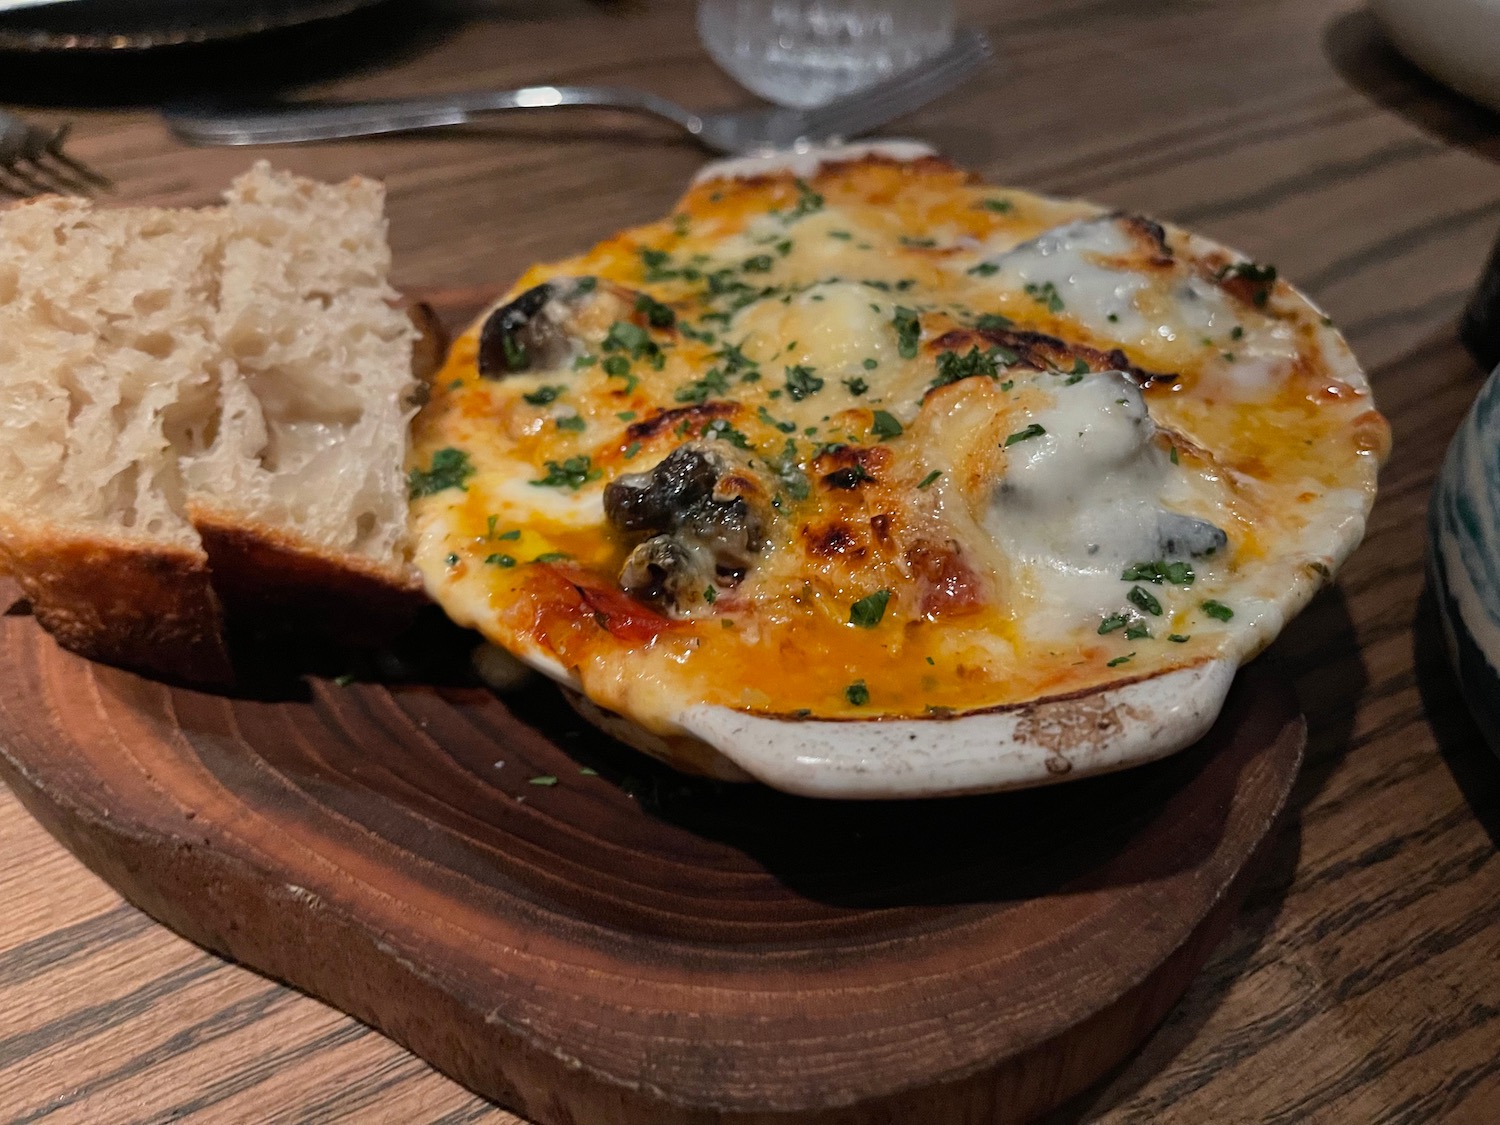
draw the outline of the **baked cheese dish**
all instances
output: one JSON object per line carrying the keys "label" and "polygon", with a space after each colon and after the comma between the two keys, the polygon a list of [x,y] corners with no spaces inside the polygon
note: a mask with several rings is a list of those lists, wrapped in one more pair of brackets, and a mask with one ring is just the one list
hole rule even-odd
{"label": "baked cheese dish", "polygon": [[[1040,701],[1074,701],[1054,714],[1063,726],[1095,713],[1079,702],[1131,683],[1202,684],[1261,650],[1360,539],[1389,435],[1356,362],[1332,324],[1273,270],[1145,217],[988,186],[937,156],[875,150],[703,177],[664,220],[624,232],[574,258],[529,269],[505,300],[456,342],[416,423],[408,474],[417,562],[432,596],[459,622],[573,687],[590,715],[626,739],[693,769],[735,777],[741,770],[810,793],[843,790],[787,781],[755,759],[761,747],[795,768],[799,746],[834,739],[854,772],[879,779],[909,742],[932,754],[978,715],[1034,716]],[[865,783],[862,794],[992,788],[1125,764],[1107,752],[1082,762],[1054,738],[1024,779],[979,766],[980,781]],[[1202,734],[1218,702],[1205,698],[1190,717],[1126,760],[1167,752]],[[1129,727],[1146,705],[1123,696],[1102,726]]]}

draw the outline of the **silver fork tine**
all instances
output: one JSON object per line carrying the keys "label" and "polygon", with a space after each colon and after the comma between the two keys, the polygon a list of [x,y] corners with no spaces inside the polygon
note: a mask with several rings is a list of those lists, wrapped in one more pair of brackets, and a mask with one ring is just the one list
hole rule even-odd
{"label": "silver fork tine", "polygon": [[963,28],[957,35],[953,44],[942,53],[910,69],[865,89],[833,106],[810,110],[805,117],[806,135],[819,137],[856,135],[866,129],[893,119],[955,88],[976,69],[991,60],[991,49],[986,37],[978,31]]}
{"label": "silver fork tine", "polygon": [[63,147],[70,128],[65,124],[52,129],[30,124],[13,115],[0,110],[0,193],[24,197],[49,192],[87,194],[92,188],[109,186],[108,180],[65,153]]}
{"label": "silver fork tine", "polygon": [[42,143],[43,150],[53,161],[66,167],[77,177],[90,184],[102,189],[108,190],[113,188],[113,181],[84,163],[68,154],[63,147],[72,127],[71,123],[62,123],[48,136],[46,130],[38,130],[45,138]]}

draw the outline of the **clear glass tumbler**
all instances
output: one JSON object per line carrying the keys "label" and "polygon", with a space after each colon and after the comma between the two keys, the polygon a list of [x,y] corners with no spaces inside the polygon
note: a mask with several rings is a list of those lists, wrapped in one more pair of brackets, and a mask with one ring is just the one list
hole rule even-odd
{"label": "clear glass tumbler", "polygon": [[705,47],[720,66],[749,90],[777,104],[801,108],[819,105],[909,67],[947,47],[954,32],[953,0],[698,0],[698,30]]}

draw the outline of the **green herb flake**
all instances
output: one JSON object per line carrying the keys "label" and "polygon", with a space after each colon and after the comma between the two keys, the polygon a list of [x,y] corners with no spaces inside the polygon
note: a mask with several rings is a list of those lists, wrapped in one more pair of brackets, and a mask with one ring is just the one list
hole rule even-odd
{"label": "green herb flake", "polygon": [[849,623],[860,628],[871,629],[881,622],[892,594],[891,589],[881,589],[853,603],[850,608]]}
{"label": "green herb flake", "polygon": [[1123,635],[1125,639],[1129,640],[1144,639],[1149,639],[1151,635],[1149,628],[1144,622],[1138,622],[1126,628]]}
{"label": "green herb flake", "polygon": [[816,192],[800,177],[794,181],[798,191],[798,199],[796,205],[788,214],[787,219],[796,219],[822,209],[824,205],[824,198]]}
{"label": "green herb flake", "polygon": [[497,565],[503,568],[510,568],[516,566],[516,560],[512,555],[501,553],[494,553],[487,556],[484,561],[487,565]]}
{"label": "green herb flake", "polygon": [[1190,635],[1185,635],[1174,633],[1167,635],[1167,640],[1174,643],[1185,643],[1191,639]]}
{"label": "green herb flake", "polygon": [[531,562],[535,564],[545,564],[568,560],[573,556],[565,552],[553,551],[551,552],[545,552],[534,557]]}
{"label": "green herb flake", "polygon": [[545,461],[548,471],[544,477],[528,482],[534,486],[543,487],[566,487],[575,491],[582,488],[584,484],[597,479],[602,475],[602,471],[592,467],[591,459],[587,454],[568,458],[561,462],[550,460]]}
{"label": "green herb flake", "polygon": [[1044,427],[1037,423],[1033,423],[1021,430],[1010,434],[1003,443],[1003,447],[1008,447],[1019,442],[1039,436],[1046,433]]}
{"label": "green herb flake", "polygon": [[1169,459],[1172,464],[1175,465],[1179,464],[1179,453],[1176,445],[1169,446]]}
{"label": "green herb flake", "polygon": [[578,415],[572,415],[556,418],[555,423],[557,429],[566,431],[581,432],[586,429],[586,422],[584,418]]}
{"label": "green herb flake", "polygon": [[1237,325],[1233,327],[1230,333],[1231,339],[1238,341],[1244,337],[1244,327]]}
{"label": "green herb flake", "polygon": [[1106,667],[1116,667],[1126,663],[1132,659],[1135,653],[1134,652],[1114,658],[1106,662]]}
{"label": "green herb flake", "polygon": [[1012,211],[1014,207],[1012,200],[1001,198],[988,198],[980,202],[979,206],[983,209],[997,213],[1008,213]]}
{"label": "green herb flake", "polygon": [[636,311],[645,314],[648,322],[652,327],[664,329],[671,327],[675,324],[676,316],[674,310],[665,304],[657,301],[646,293],[639,293],[636,299],[635,306]]}
{"label": "green herb flake", "polygon": [[1133,563],[1121,573],[1121,580],[1129,582],[1148,582],[1159,585],[1164,582],[1176,585],[1191,586],[1195,580],[1195,575],[1190,565],[1181,561],[1154,560],[1156,561]]}
{"label": "green herb flake", "polygon": [[829,237],[846,241],[852,239],[852,234],[848,230],[831,230],[827,232]]}
{"label": "green herb flake", "polygon": [[867,370],[873,370],[878,367],[878,361],[873,358],[865,358],[862,362],[862,366]]}
{"label": "green herb flake", "polygon": [[742,261],[741,268],[746,272],[767,272],[774,266],[774,259],[769,255],[758,255]]}
{"label": "green herb flake", "polygon": [[850,377],[842,380],[843,385],[847,388],[850,394],[856,396],[863,396],[869,389],[869,385],[863,378],[857,377]]}
{"label": "green herb flake", "polygon": [[975,323],[977,328],[982,331],[1002,331],[1012,328],[1014,323],[1011,319],[1000,314],[987,313],[979,316]]}
{"label": "green herb flake", "polygon": [[677,389],[674,395],[676,401],[684,403],[701,404],[714,395],[721,395],[728,392],[729,386],[726,376],[719,368],[711,368],[701,379]]}
{"label": "green herb flake", "polygon": [[1142,587],[1137,585],[1132,587],[1127,596],[1127,600],[1143,611],[1153,616],[1161,616],[1163,611],[1160,602],[1150,593]]}
{"label": "green herb flake", "polygon": [[1001,391],[1008,392],[1012,390],[1014,386],[1014,380],[1009,379],[999,383],[999,388]]}
{"label": "green herb flake", "polygon": [[639,452],[642,444],[638,441],[633,441],[627,446],[623,452],[623,459],[628,460],[632,460]]}
{"label": "green herb flake", "polygon": [[993,275],[998,272],[1000,268],[997,264],[990,262],[982,262],[965,271],[970,275],[982,277],[988,277]]}
{"label": "green herb flake", "polygon": [[476,472],[467,451],[449,447],[435,451],[432,457],[430,469],[424,470],[413,468],[408,475],[408,486],[409,498],[414,499],[449,489],[467,490],[464,482]]}
{"label": "green herb flake", "polygon": [[870,695],[864,680],[859,680],[847,686],[844,693],[847,701],[854,706],[865,706],[869,701]]}
{"label": "green herb flake", "polygon": [[522,395],[524,401],[533,406],[543,406],[554,402],[567,388],[562,385],[544,385],[531,392]]}
{"label": "green herb flake", "polygon": [[551,775],[541,775],[528,778],[528,784],[540,787],[551,787],[557,785],[558,781],[558,777]]}
{"label": "green herb flake", "polygon": [[517,529],[513,529],[494,537],[501,541],[515,541],[520,539],[521,535],[521,531]]}
{"label": "green herb flake", "polygon": [[346,687],[355,682],[355,676],[351,673],[345,673],[337,676],[333,679],[333,683],[340,687]]}
{"label": "green herb flake", "polygon": [[1131,619],[1127,614],[1113,614],[1103,618],[1097,630],[1099,635],[1105,635],[1129,626]]}
{"label": "green herb flake", "polygon": [[703,592],[703,600],[709,604],[713,604],[717,599],[717,591],[715,587],[710,584]]}
{"label": "green herb flake", "polygon": [[1200,603],[1200,608],[1209,616],[1222,622],[1228,622],[1235,616],[1232,609],[1219,601],[1210,599]]}
{"label": "green herb flake", "polygon": [[1064,311],[1064,303],[1054,283],[1049,281],[1039,285],[1028,282],[1024,287],[1024,291],[1038,303],[1043,305],[1054,315]]}
{"label": "green herb flake", "polygon": [[936,389],[967,378],[979,376],[995,378],[999,372],[996,360],[999,349],[981,350],[976,346],[963,354],[950,350],[943,351],[936,356],[937,375],[929,384],[930,389]]}
{"label": "green herb flake", "polygon": [[795,422],[779,421],[772,416],[763,404],[757,410],[758,417],[761,421],[785,433],[794,433],[797,427]]}
{"label": "green herb flake", "polygon": [[892,322],[898,337],[898,353],[903,358],[910,359],[916,357],[921,333],[919,317],[916,311],[909,308],[898,306],[895,310]]}
{"label": "green herb flake", "polygon": [[918,483],[917,488],[923,490],[928,488],[942,476],[942,470],[932,470]]}
{"label": "green herb flake", "polygon": [[624,355],[613,355],[606,358],[603,362],[603,370],[609,377],[630,378],[630,361]]}
{"label": "green herb flake", "polygon": [[816,375],[812,367],[801,365],[785,367],[786,381],[785,387],[787,392],[794,401],[800,401],[822,389],[824,380]]}
{"label": "green herb flake", "polygon": [[1278,275],[1276,266],[1247,261],[1229,264],[1223,267],[1215,274],[1219,281],[1242,280],[1249,282],[1254,287],[1252,291],[1252,300],[1257,307],[1263,307],[1267,304]]}
{"label": "green herb flake", "polygon": [[872,432],[877,439],[886,440],[900,436],[904,432],[904,428],[897,418],[885,410],[876,409],[873,413]]}

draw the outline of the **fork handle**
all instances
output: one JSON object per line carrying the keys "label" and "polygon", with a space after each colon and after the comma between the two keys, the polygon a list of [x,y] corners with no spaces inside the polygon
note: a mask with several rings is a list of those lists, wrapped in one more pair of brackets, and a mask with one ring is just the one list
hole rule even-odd
{"label": "fork handle", "polygon": [[488,113],[566,107],[598,107],[640,112],[673,122],[696,137],[702,129],[702,119],[676,104],[649,92],[617,87],[533,86],[510,90],[462,92],[436,96],[356,102],[307,102],[247,111],[185,106],[170,107],[163,112],[168,126],[179,138],[196,145],[239,145],[307,142],[439,128],[467,123]]}

